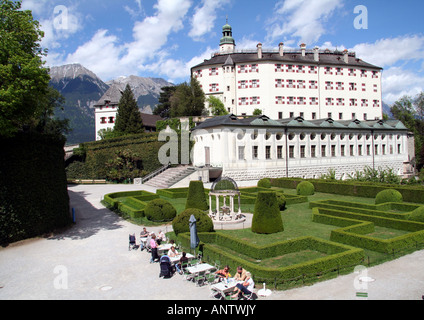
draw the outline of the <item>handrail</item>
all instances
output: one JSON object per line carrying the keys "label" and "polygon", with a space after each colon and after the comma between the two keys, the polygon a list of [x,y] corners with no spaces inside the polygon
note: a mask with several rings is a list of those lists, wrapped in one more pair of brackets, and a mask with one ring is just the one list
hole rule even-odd
{"label": "handrail", "polygon": [[141,179],[141,184],[143,184],[148,181],[165,171],[171,166],[168,164],[142,178]]}

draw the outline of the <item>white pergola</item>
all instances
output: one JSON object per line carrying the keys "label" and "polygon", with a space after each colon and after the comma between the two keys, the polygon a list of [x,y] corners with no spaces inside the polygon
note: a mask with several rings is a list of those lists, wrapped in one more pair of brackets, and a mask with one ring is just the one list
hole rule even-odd
{"label": "white pergola", "polygon": [[[227,221],[235,221],[242,218],[241,205],[241,194],[235,181],[229,178],[222,178],[214,183],[209,194],[209,213],[210,217],[214,220]],[[230,183],[234,189],[216,190],[217,185],[222,181],[226,181],[223,183]],[[238,211],[236,214],[235,207],[235,197],[238,201]],[[215,197],[215,212],[213,209],[213,197]],[[221,197],[223,200],[223,205],[220,207]],[[227,205],[227,198],[229,198],[229,202]]]}

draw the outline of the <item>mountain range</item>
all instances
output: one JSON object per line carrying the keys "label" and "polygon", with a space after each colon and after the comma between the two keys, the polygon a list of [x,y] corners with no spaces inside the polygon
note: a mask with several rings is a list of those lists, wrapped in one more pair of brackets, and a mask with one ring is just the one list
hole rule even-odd
{"label": "mountain range", "polygon": [[160,78],[146,78],[134,76],[122,77],[106,82],[102,80],[91,71],[79,64],[72,64],[62,66],[50,68],[50,85],[61,93],[65,97],[65,102],[63,110],[57,110],[55,116],[61,119],[69,118],[72,131],[67,137],[67,144],[75,144],[92,141],[95,141],[95,110],[94,106],[112,87],[117,87],[122,91],[128,83],[133,91],[134,95],[137,100],[140,111],[151,114],[158,103],[158,100],[162,87],[174,85]]}

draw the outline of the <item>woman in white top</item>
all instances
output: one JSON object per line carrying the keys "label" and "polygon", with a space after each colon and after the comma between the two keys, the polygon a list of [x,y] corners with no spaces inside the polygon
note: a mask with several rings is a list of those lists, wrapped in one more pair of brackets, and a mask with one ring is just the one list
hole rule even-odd
{"label": "woman in white top", "polygon": [[244,282],[242,283],[237,284],[236,288],[235,289],[235,294],[231,297],[233,298],[237,298],[241,293],[242,292],[247,295],[251,294],[253,292],[254,288],[255,285],[250,272],[246,272],[246,278]]}

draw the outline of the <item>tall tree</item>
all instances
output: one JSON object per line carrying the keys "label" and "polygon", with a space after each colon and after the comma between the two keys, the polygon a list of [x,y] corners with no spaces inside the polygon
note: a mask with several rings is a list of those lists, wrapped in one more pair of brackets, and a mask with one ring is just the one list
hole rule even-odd
{"label": "tall tree", "polygon": [[210,109],[213,116],[219,116],[228,115],[228,111],[226,110],[224,105],[222,101],[218,98],[213,96],[210,96],[208,99],[209,105],[209,109]]}
{"label": "tall tree", "polygon": [[414,135],[415,139],[415,143],[416,161],[417,169],[420,170],[424,165],[424,92],[421,92],[415,99],[409,96],[405,96],[396,101],[391,108],[391,112],[395,118],[401,121]]}
{"label": "tall tree", "polygon": [[197,79],[192,76],[190,83],[183,83],[177,86],[177,88],[172,96],[170,100],[171,104],[171,117],[194,116],[200,116],[204,113],[205,109],[205,95]]}
{"label": "tall tree", "polygon": [[171,105],[170,99],[177,88],[176,86],[168,86],[162,88],[158,102],[159,102],[158,106],[156,108],[153,113],[154,115],[158,115],[162,117],[163,118],[168,118],[170,117]]}
{"label": "tall tree", "polygon": [[143,124],[140,111],[138,107],[137,102],[131,89],[128,83],[119,102],[115,125],[115,130],[122,133],[127,134],[135,134],[144,132]]}
{"label": "tall tree", "polygon": [[20,129],[30,126],[37,119],[41,117],[46,107],[44,98],[48,93],[48,86],[50,78],[48,69],[44,67],[42,57],[46,55],[46,51],[41,48],[40,42],[44,35],[38,22],[34,20],[31,11],[21,11],[21,1],[0,0],[0,135],[11,136]]}

